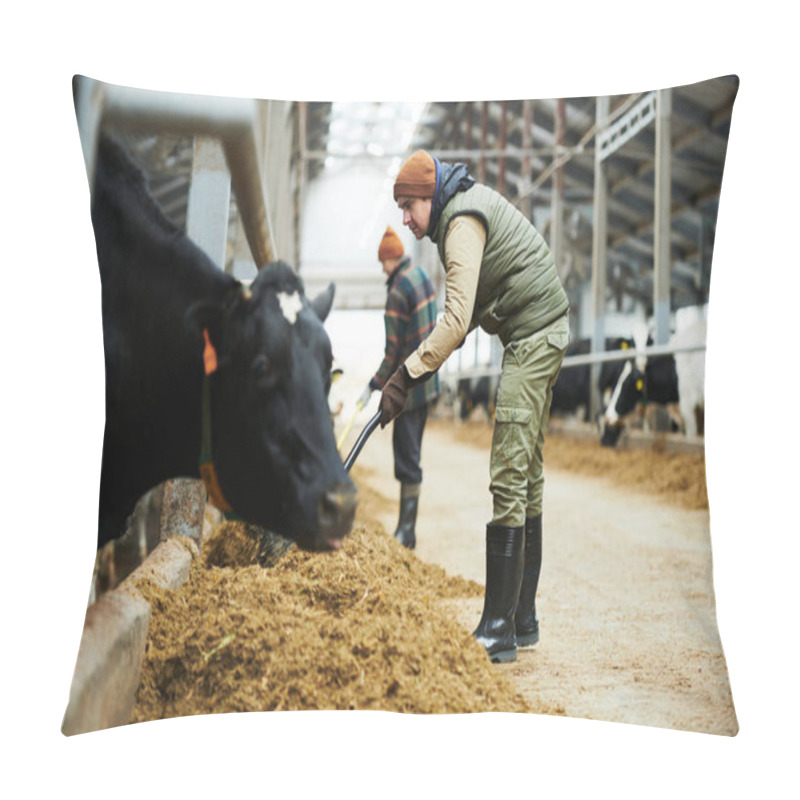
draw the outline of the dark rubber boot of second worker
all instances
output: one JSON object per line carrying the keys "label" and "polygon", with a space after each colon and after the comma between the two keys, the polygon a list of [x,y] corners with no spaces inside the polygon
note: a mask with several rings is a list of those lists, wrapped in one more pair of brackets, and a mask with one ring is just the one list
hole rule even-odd
{"label": "dark rubber boot of second worker", "polygon": [[483,645],[492,662],[510,662],[516,660],[517,644],[515,632],[514,619],[522,578],[524,527],[510,527],[489,523],[486,528],[486,584],[483,614],[477,628],[473,633],[478,642]]}
{"label": "dark rubber boot of second worker", "polygon": [[540,513],[537,517],[526,518],[525,529],[524,562],[522,583],[515,618],[515,628],[518,648],[532,647],[539,642],[539,623],[536,611],[536,596],[541,568],[542,556],[542,517]]}
{"label": "dark rubber boot of second worker", "polygon": [[400,508],[398,526],[393,536],[405,547],[414,550],[416,543],[415,527],[418,509],[420,484],[401,484]]}

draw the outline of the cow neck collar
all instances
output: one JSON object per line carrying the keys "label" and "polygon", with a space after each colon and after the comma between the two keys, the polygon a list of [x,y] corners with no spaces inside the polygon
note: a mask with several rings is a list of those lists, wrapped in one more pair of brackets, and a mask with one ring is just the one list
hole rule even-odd
{"label": "cow neck collar", "polygon": [[203,356],[204,362],[204,375],[202,391],[202,433],[199,469],[210,502],[230,519],[234,517],[233,510],[223,494],[213,461],[211,439],[211,413],[210,390],[210,376],[217,370],[217,358],[216,351],[211,343],[207,329],[203,329],[205,348]]}

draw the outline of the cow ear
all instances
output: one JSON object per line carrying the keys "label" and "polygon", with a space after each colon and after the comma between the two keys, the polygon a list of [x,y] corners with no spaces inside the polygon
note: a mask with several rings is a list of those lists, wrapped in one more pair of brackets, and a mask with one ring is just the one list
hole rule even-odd
{"label": "cow ear", "polygon": [[335,284],[331,283],[326,290],[310,301],[310,305],[320,320],[324,322],[329,314],[332,307],[335,291]]}

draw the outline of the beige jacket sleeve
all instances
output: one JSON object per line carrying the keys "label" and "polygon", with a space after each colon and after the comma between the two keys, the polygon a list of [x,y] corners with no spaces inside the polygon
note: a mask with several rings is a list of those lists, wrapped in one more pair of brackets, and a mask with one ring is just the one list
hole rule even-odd
{"label": "beige jacket sleeve", "polygon": [[482,223],[476,216],[462,215],[453,219],[445,240],[445,301],[444,312],[431,333],[405,361],[405,365],[411,378],[417,378],[427,373],[437,371],[449,356],[463,341],[468,332],[474,308],[480,268],[486,241],[486,234]]}

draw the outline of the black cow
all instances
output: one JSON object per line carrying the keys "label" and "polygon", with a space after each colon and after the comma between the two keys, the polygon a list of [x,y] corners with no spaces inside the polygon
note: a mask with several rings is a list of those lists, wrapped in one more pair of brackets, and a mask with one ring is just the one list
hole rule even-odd
{"label": "black cow", "polygon": [[458,418],[463,421],[469,419],[476,408],[483,408],[489,422],[493,421],[498,383],[498,377],[482,376],[478,378],[460,378],[457,385],[457,398],[459,402],[459,411]]}
{"label": "black cow", "polygon": [[[584,422],[590,421],[590,396],[591,366],[587,365],[563,366],[554,387],[551,405],[551,414],[557,417],[576,413],[582,409]],[[601,397],[615,386],[623,367],[619,360],[601,363],[598,379],[598,387]],[[564,356],[586,355],[591,352],[591,339],[584,338],[570,343]],[[606,338],[605,343],[605,351],[633,348],[633,339],[616,338]]]}
{"label": "black cow", "polygon": [[[302,283],[290,267],[280,262],[263,267],[249,289],[216,267],[190,239],[167,220],[149,193],[144,176],[117,143],[103,135],[98,144],[92,211],[101,279],[106,381],[106,417],[100,493],[98,547],[121,534],[126,518],[143,492],[172,477],[199,477],[203,434],[210,446],[207,486],[241,518],[287,537],[308,549],[337,548],[353,524],[357,493],[338,456],[327,403],[332,356],[330,342],[321,324],[332,304],[333,286],[311,304],[305,297]],[[214,370],[204,375],[204,343]],[[208,399],[208,414],[204,414],[204,394]]]}
{"label": "black cow", "polygon": [[[678,380],[674,356],[639,357],[625,361],[607,406],[600,420],[601,434],[601,446],[614,447],[617,443],[624,428],[624,418],[645,404],[656,404],[670,407],[678,403]],[[652,338],[648,337],[647,346],[654,344]]]}

